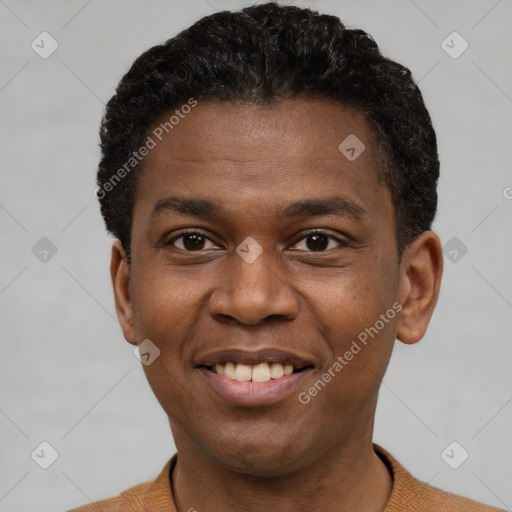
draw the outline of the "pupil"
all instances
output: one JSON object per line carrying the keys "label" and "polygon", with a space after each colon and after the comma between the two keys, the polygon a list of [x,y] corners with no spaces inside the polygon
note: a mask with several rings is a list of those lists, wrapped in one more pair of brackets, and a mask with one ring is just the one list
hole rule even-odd
{"label": "pupil", "polygon": [[[314,234],[307,237],[307,245],[309,250],[318,251],[324,249],[328,246],[328,238],[326,235],[322,234]],[[311,240],[314,240],[314,242],[310,243]]]}
{"label": "pupil", "polygon": [[[185,234],[183,240],[183,244],[186,249],[189,250],[199,249],[202,244],[204,244],[204,240],[202,235],[198,234]],[[188,241],[191,242],[191,243],[186,242]]]}

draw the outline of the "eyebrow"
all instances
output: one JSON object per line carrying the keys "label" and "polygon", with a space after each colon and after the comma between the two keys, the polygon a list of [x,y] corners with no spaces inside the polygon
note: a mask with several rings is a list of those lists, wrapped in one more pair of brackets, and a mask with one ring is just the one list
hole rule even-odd
{"label": "eyebrow", "polygon": [[[313,198],[300,200],[289,204],[284,209],[277,212],[278,218],[300,218],[313,217],[327,215],[333,215],[358,219],[367,213],[362,207],[339,196],[333,196],[326,198]],[[151,217],[153,218],[165,211],[171,211],[183,215],[194,216],[200,218],[212,217],[228,215],[228,212],[219,204],[206,199],[198,198],[175,196],[170,196],[156,202],[152,211]]]}

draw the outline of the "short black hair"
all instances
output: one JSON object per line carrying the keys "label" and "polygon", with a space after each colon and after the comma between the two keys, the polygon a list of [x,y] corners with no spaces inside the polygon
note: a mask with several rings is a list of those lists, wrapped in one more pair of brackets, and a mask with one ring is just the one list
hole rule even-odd
{"label": "short black hair", "polygon": [[377,155],[382,161],[379,177],[385,181],[391,193],[395,212],[398,255],[419,234],[429,229],[436,213],[439,170],[436,136],[420,91],[407,68],[383,56],[373,38],[363,30],[346,28],[339,18],[307,9],[272,2],[235,11],[223,11],[204,17],[163,44],[152,47],[138,57],[118,85],[104,112],[100,132],[102,154],[97,175],[97,195],[107,230],[120,240],[130,263],[132,222],[136,182],[144,163],[140,150],[147,142],[150,127],[164,114],[195,101],[210,100],[270,105],[291,98],[334,100],[361,113],[373,129]]}

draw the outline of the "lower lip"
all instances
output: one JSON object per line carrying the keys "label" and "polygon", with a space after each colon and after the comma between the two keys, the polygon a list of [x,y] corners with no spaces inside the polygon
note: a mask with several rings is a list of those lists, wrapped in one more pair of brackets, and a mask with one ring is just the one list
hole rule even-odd
{"label": "lower lip", "polygon": [[281,401],[294,393],[299,393],[298,386],[311,369],[309,368],[293,374],[264,382],[240,381],[229,379],[214,372],[202,366],[200,370],[214,390],[226,400],[234,405],[247,406],[256,406],[267,405]]}

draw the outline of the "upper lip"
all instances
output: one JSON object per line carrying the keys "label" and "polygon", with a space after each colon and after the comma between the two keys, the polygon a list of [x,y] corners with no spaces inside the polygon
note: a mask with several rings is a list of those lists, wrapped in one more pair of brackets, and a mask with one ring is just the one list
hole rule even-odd
{"label": "upper lip", "polygon": [[265,348],[255,351],[250,351],[238,349],[226,349],[210,353],[198,358],[197,366],[213,366],[216,364],[223,364],[229,362],[252,365],[264,362],[270,363],[278,363],[284,365],[289,364],[293,365],[295,369],[302,369],[313,365],[313,362],[309,359],[287,351],[270,348]]}

